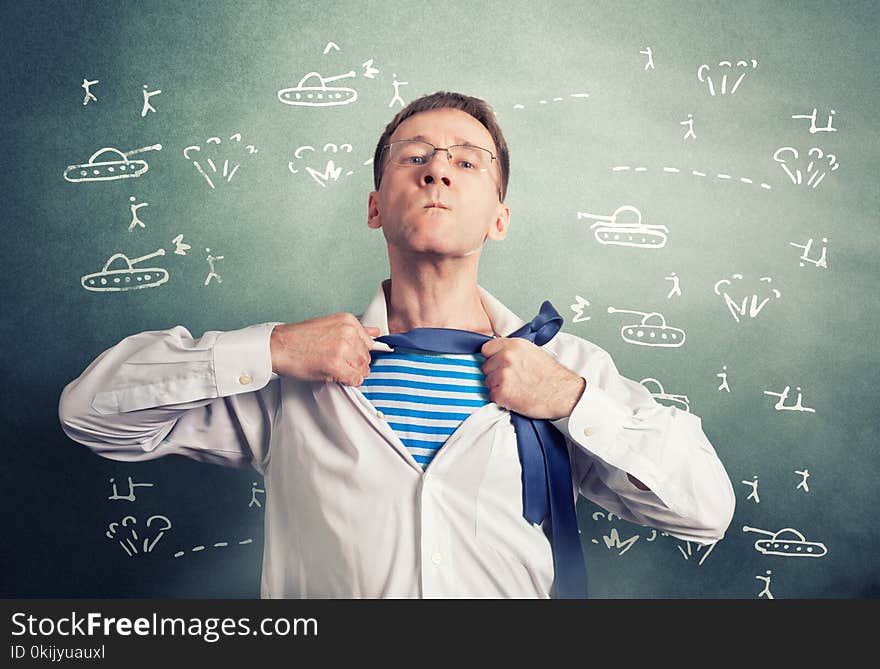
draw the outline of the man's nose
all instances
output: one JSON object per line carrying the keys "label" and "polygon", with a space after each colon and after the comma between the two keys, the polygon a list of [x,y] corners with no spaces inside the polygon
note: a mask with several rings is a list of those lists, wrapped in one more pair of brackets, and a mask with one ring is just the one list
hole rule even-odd
{"label": "man's nose", "polygon": [[431,159],[422,169],[420,180],[423,185],[431,184],[440,181],[447,187],[451,187],[451,165],[448,157],[448,153],[444,150],[437,150]]}

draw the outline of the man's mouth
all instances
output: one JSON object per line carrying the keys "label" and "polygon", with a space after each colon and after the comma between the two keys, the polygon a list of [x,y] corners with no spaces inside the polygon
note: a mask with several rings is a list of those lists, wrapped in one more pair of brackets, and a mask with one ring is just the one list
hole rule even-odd
{"label": "man's mouth", "polygon": [[424,208],[428,209],[431,208],[437,208],[447,210],[450,208],[441,202],[432,202],[425,205]]}

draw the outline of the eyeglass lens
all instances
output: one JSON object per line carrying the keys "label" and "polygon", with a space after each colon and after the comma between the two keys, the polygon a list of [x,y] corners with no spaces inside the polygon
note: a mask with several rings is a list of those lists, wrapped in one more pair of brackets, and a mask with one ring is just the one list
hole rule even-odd
{"label": "eyeglass lens", "polygon": [[[390,159],[397,164],[417,166],[427,164],[432,158],[435,151],[447,152],[443,149],[437,149],[428,143],[415,140],[405,140],[391,144],[390,150]],[[478,147],[466,145],[455,145],[447,148],[451,156],[451,164],[455,167],[467,171],[487,171],[491,165],[492,155],[488,150]]]}

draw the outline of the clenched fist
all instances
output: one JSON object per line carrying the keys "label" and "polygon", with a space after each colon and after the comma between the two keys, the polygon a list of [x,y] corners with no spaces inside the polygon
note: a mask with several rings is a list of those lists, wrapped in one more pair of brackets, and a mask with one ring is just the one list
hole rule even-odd
{"label": "clenched fist", "polygon": [[360,386],[369,374],[370,352],[373,342],[371,338],[379,335],[379,329],[374,327],[364,327],[352,313],[338,313],[332,315],[314,318],[299,323],[278,325],[271,331],[270,348],[273,372],[306,381],[340,382],[352,386]]}

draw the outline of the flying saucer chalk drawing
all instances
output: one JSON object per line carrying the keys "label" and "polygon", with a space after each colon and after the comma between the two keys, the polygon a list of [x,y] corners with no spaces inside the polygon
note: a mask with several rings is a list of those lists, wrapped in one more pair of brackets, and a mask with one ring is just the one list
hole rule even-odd
{"label": "flying saucer chalk drawing", "polygon": [[[690,413],[689,401],[687,395],[678,395],[666,393],[662,385],[657,379],[649,377],[638,382],[650,391],[652,396],[659,402],[667,406],[673,406],[680,408],[686,412]],[[654,384],[659,389],[657,392],[651,391],[649,383]]]}
{"label": "flying saucer chalk drawing", "polygon": [[65,180],[72,182],[106,181],[137,177],[147,172],[150,167],[146,161],[138,159],[130,160],[130,156],[143,152],[153,150],[161,150],[162,144],[156,144],[151,146],[135,149],[125,153],[113,147],[107,147],[100,149],[93,154],[85,164],[71,165],[66,168],[63,175]]}
{"label": "flying saucer chalk drawing", "polygon": [[771,538],[757,540],[754,545],[756,550],[767,555],[775,555],[787,557],[821,557],[827,554],[827,549],[825,545],[819,542],[807,541],[803,534],[792,528],[783,528],[775,533],[743,525],[743,532],[755,532],[766,535]]}
{"label": "flying saucer chalk drawing", "polygon": [[[640,323],[625,325],[621,327],[621,336],[626,342],[638,345],[664,347],[679,347],[683,345],[687,336],[683,330],[667,325],[662,314],[655,312],[648,313],[644,312],[619,309],[612,307],[607,307],[607,313],[627,313],[641,315],[642,319]],[[658,324],[648,322],[652,319],[659,320]]]}
{"label": "flying saucer chalk drawing", "polygon": [[[354,70],[347,73],[331,77],[324,77],[317,72],[311,72],[304,76],[295,87],[279,90],[277,94],[279,101],[285,104],[293,106],[315,106],[319,107],[334,106],[349,104],[357,100],[357,93],[354,89],[342,86],[327,86],[328,82],[355,76]],[[313,80],[317,82],[310,85],[306,83]]]}
{"label": "flying saucer chalk drawing", "polygon": [[[577,212],[578,219],[586,218],[597,221],[589,227],[594,233],[596,241],[604,245],[614,245],[644,248],[662,248],[666,245],[668,229],[662,225],[643,225],[640,211],[636,207],[628,205],[619,206],[611,215],[601,215],[582,212]],[[634,221],[618,220],[624,214],[630,214],[634,216]]]}
{"label": "flying saucer chalk drawing", "polygon": [[[164,249],[160,249],[155,252],[135,259],[129,259],[124,253],[117,253],[111,256],[104,265],[101,271],[81,276],[81,284],[86,290],[98,292],[118,292],[159,286],[168,281],[169,277],[167,270],[158,267],[134,268],[135,264],[154,257],[166,255]],[[124,266],[115,270],[109,267],[118,259]]]}

